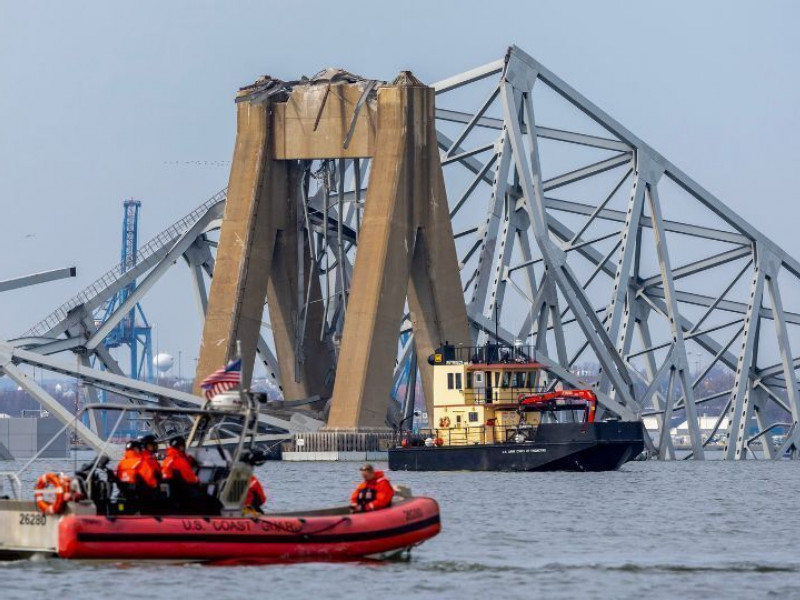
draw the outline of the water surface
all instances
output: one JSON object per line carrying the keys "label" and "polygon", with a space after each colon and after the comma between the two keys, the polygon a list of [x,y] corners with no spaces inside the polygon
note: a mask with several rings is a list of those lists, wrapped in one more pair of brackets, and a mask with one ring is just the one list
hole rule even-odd
{"label": "water surface", "polygon": [[[737,463],[712,462],[630,463],[619,472],[596,474],[560,473],[388,473],[393,482],[409,485],[416,494],[434,496],[441,505],[443,532],[415,550],[409,562],[317,564],[313,563],[244,567],[187,565],[87,564],[53,560],[0,563],[0,598],[5,600],[50,596],[84,599],[186,597],[215,599],[232,598],[320,599],[453,598],[729,598],[800,597],[800,572],[798,500],[800,473],[797,463],[756,461]],[[350,463],[274,463],[258,468],[273,510],[284,510],[344,503],[358,480],[357,465]],[[35,476],[48,469],[71,470],[72,462],[37,463]],[[26,481],[28,489],[35,478],[33,473]]]}

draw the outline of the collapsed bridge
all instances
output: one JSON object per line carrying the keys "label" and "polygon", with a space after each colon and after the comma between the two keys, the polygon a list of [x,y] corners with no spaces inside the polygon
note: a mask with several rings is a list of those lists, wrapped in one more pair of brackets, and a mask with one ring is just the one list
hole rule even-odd
{"label": "collapsed bridge", "polygon": [[[656,447],[661,458],[675,457],[670,429],[678,416],[685,418],[692,457],[699,459],[723,430],[725,458],[742,460],[755,445],[772,458],[798,453],[798,385],[790,339],[797,339],[799,263],[670,162],[530,56],[513,46],[502,59],[426,87],[407,72],[388,84],[333,69],[296,82],[265,78],[239,91],[237,139],[228,188],[163,235],[131,272],[114,274],[72,300],[10,345],[3,355],[11,371],[33,353],[75,352],[85,366],[93,355],[114,374],[116,365],[101,342],[128,307],[95,322],[94,309],[118,287],[138,281],[128,300],[136,303],[181,257],[190,267],[204,327],[197,379],[216,369],[241,343],[247,380],[258,355],[288,401],[307,399],[308,416],[320,417],[329,397],[328,427],[355,428],[384,426],[397,384],[420,374],[426,402],[430,402],[430,374],[425,358],[438,343],[534,345],[539,360],[567,385],[586,387],[583,364],[600,365],[596,378],[600,409],[625,421],[652,416],[660,429]],[[724,390],[709,390],[706,382],[715,375],[730,383]]]}

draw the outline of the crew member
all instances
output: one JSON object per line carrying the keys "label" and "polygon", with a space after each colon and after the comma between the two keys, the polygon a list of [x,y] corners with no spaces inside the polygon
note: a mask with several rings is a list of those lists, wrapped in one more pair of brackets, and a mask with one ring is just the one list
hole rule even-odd
{"label": "crew member", "polygon": [[198,478],[194,470],[191,457],[186,454],[186,441],[184,437],[178,436],[169,441],[169,447],[166,452],[166,456],[161,465],[162,474],[165,481],[170,482],[174,482],[179,480],[188,485],[194,485],[198,483]]}
{"label": "crew member", "polygon": [[148,488],[157,489],[162,479],[161,467],[156,457],[158,446],[155,436],[151,434],[147,434],[140,439],[141,449],[141,461],[139,471],[142,481]]}
{"label": "crew member", "polygon": [[158,448],[156,438],[151,434],[147,434],[140,439],[141,449],[141,458],[137,470],[137,488],[139,509],[142,514],[160,514],[165,507],[165,499],[160,490],[160,485],[162,478],[161,468],[155,455]]}
{"label": "crew member", "polygon": [[383,471],[376,471],[371,464],[364,464],[360,469],[361,475],[363,480],[353,493],[351,497],[351,509],[354,512],[362,512],[378,510],[390,506],[394,491],[389,481],[385,477]]}
{"label": "crew member", "polygon": [[245,512],[263,514],[262,508],[266,501],[266,496],[263,488],[260,482],[255,475],[251,475],[247,494],[245,502]]}
{"label": "crew member", "polygon": [[124,457],[118,464],[116,473],[119,489],[122,495],[129,499],[134,499],[136,495],[139,466],[141,462],[141,445],[139,441],[132,440],[126,443]]}
{"label": "crew member", "polygon": [[170,501],[175,514],[203,514],[206,510],[205,496],[198,486],[199,480],[194,468],[194,461],[186,452],[186,441],[184,437],[179,436],[170,440],[166,455],[161,466],[163,478],[168,485]]}

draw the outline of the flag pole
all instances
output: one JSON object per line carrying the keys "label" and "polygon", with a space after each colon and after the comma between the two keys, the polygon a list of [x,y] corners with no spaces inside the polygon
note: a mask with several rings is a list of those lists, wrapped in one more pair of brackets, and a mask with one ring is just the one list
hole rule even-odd
{"label": "flag pole", "polygon": [[241,348],[241,341],[237,338],[236,345],[236,360],[240,360],[240,369],[239,386],[239,390],[241,394],[243,392],[242,379],[241,375],[242,369],[241,359],[242,355]]}

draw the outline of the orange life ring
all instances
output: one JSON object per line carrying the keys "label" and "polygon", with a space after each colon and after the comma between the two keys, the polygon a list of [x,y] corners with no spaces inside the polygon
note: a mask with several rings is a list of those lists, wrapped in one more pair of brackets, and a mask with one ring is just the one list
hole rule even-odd
{"label": "orange life ring", "polygon": [[439,425],[442,428],[449,428],[451,424],[450,418],[447,416],[443,416],[445,417],[440,418]]}
{"label": "orange life ring", "polygon": [[[36,505],[40,512],[51,515],[58,514],[63,510],[69,488],[69,479],[61,477],[54,473],[50,472],[39,477],[36,484],[34,494],[36,501]],[[53,494],[52,500],[47,497],[49,491]]]}

